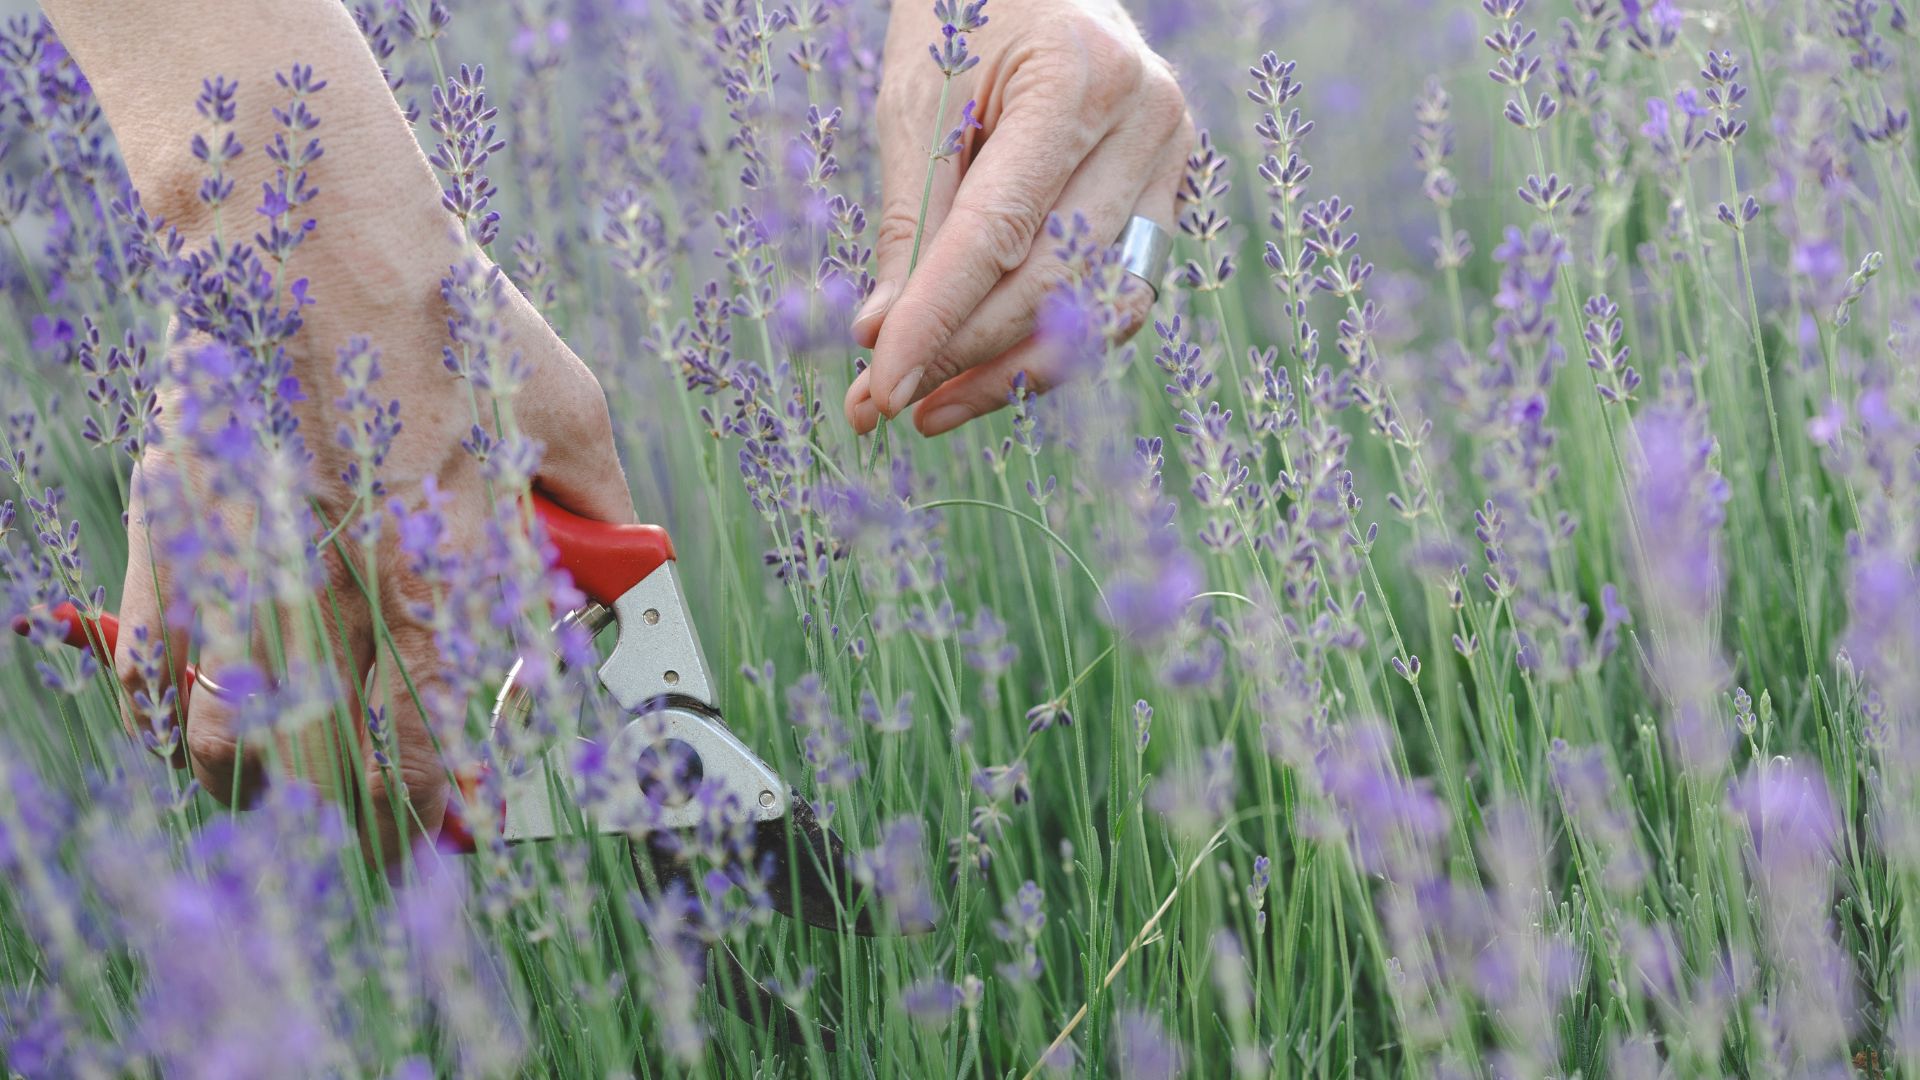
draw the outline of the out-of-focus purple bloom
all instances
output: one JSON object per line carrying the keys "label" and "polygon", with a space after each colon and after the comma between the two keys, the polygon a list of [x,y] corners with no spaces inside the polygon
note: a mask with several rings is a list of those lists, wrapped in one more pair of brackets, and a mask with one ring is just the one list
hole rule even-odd
{"label": "out-of-focus purple bloom", "polygon": [[463,1071],[475,1074],[501,1074],[516,1069],[526,1046],[519,1005],[512,999],[500,973],[468,923],[465,875],[457,868],[422,859],[421,876],[402,892],[396,903],[396,919],[406,932],[415,977],[423,983]]}
{"label": "out-of-focus purple bloom", "polygon": [[1042,965],[1038,951],[1038,943],[1047,921],[1044,909],[1045,894],[1035,882],[1027,880],[1003,906],[1001,918],[993,921],[992,929],[996,937],[1015,951],[1015,958],[996,967],[1002,977],[1016,984],[1032,982],[1042,974]]}
{"label": "out-of-focus purple bloom", "polygon": [[930,977],[911,984],[902,991],[900,1002],[902,1009],[916,1021],[935,1029],[944,1028],[961,1004],[961,991],[955,985],[937,977]]}
{"label": "out-of-focus purple bloom", "polygon": [[1019,657],[1019,646],[1008,640],[1006,624],[989,608],[984,606],[976,611],[970,628],[959,635],[964,661],[983,676],[989,686],[993,686],[998,677],[1010,670]]}
{"label": "out-of-focus purple bloom", "polygon": [[1759,920],[1769,959],[1780,974],[1780,994],[1770,1012],[1789,1055],[1805,1062],[1845,1063],[1858,1017],[1854,1004],[1856,980],[1850,960],[1832,920],[1832,875],[1843,825],[1824,776],[1818,770],[1784,759],[1756,763],[1728,790],[1727,807],[1744,826],[1749,840],[1749,867],[1759,901]]}
{"label": "out-of-focus purple bloom", "polygon": [[804,732],[803,753],[814,770],[814,781],[826,789],[844,789],[864,775],[865,765],[851,758],[852,732],[836,712],[818,675],[809,673],[787,690],[789,721]]}
{"label": "out-of-focus purple bloom", "polygon": [[1115,1075],[1125,1080],[1174,1080],[1184,1074],[1186,1066],[1186,1052],[1180,1041],[1167,1031],[1158,1016],[1130,1006],[1119,1014],[1113,1032],[1113,1065]]}
{"label": "out-of-focus purple bloom", "polygon": [[1182,836],[1198,838],[1207,836],[1232,809],[1236,792],[1233,743],[1227,742],[1203,751],[1199,763],[1182,766],[1155,783],[1147,797],[1148,807],[1167,818],[1169,827]]}
{"label": "out-of-focus purple bloom", "polygon": [[923,850],[924,836],[919,820],[913,816],[892,819],[883,829],[879,846],[858,854],[853,864],[856,881],[875,891],[902,932],[917,932],[932,929],[939,915],[932,894]]}
{"label": "out-of-focus purple bloom", "polygon": [[705,1056],[707,1031],[699,1015],[700,990],[705,974],[705,947],[697,932],[697,904],[681,885],[676,884],[652,899],[635,893],[629,898],[636,917],[647,933],[647,946],[641,967],[647,979],[647,1002],[665,1051],[684,1066],[699,1062]]}
{"label": "out-of-focus purple bloom", "polygon": [[1729,788],[1728,808],[1744,821],[1760,874],[1765,881],[1796,885],[1807,878],[1823,878],[1835,854],[1841,826],[1824,777],[1820,772],[1778,759],[1770,764],[1757,765]]}
{"label": "out-of-focus purple bloom", "polygon": [[[1316,773],[1338,836],[1345,835],[1359,864],[1368,872],[1407,882],[1426,881],[1440,853],[1448,830],[1447,807],[1426,782],[1404,777],[1394,762],[1394,737],[1389,729],[1377,722],[1363,720],[1331,733],[1315,757]],[[1308,831],[1325,835],[1325,829],[1307,822]]]}
{"label": "out-of-focus purple bloom", "polygon": [[1705,429],[1703,416],[1682,399],[1646,411],[1636,421],[1640,451],[1634,497],[1646,610],[1663,633],[1653,657],[1654,677],[1672,709],[1668,735],[1685,768],[1713,772],[1724,761],[1729,733],[1717,717],[1717,698],[1725,679],[1724,663],[1708,630],[1723,581],[1721,529],[1730,490],[1710,465],[1713,441]]}
{"label": "out-of-focus purple bloom", "polygon": [[911,730],[914,722],[913,704],[914,696],[913,691],[904,691],[890,707],[884,706],[871,691],[862,691],[859,709],[859,714],[862,721],[875,731],[884,734],[901,734]]}
{"label": "out-of-focus purple bloom", "polygon": [[1631,815],[1619,806],[1615,796],[1618,786],[1603,747],[1570,748],[1564,740],[1555,740],[1549,750],[1550,776],[1569,819],[1583,840],[1602,857],[1601,884],[1627,898],[1637,893],[1649,868]]}

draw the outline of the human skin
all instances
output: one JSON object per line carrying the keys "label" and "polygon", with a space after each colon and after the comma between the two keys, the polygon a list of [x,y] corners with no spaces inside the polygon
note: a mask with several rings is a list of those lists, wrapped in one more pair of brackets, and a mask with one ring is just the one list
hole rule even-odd
{"label": "human skin", "polygon": [[[447,542],[456,551],[478,550],[489,514],[480,468],[460,443],[470,427],[466,410],[443,407],[467,391],[441,363],[448,313],[439,285],[451,265],[478,253],[440,202],[439,185],[359,31],[339,0],[46,0],[47,14],[96,93],[145,208],[178,229],[191,247],[210,241],[214,217],[195,195],[206,166],[190,155],[190,138],[207,125],[193,107],[202,79],[218,74],[239,82],[235,133],[248,151],[227,169],[237,182],[224,229],[229,241],[253,232],[252,200],[273,171],[262,149],[273,131],[269,107],[284,102],[274,72],[307,63],[329,85],[312,100],[325,155],[308,170],[320,196],[306,208],[320,223],[293,254],[290,273],[307,279],[314,303],[287,347],[306,399],[295,408],[313,456],[312,484],[322,510],[337,522],[354,500],[339,478],[345,452],[334,444],[337,350],[358,334],[383,352],[379,395],[399,400],[402,428],[379,474],[392,497],[414,510],[424,505],[428,477],[446,497]],[[446,777],[424,719],[400,684],[393,654],[374,648],[373,611],[331,548],[325,555],[332,596],[319,606],[358,719],[360,690],[371,678],[373,702],[386,708],[408,809],[397,815],[363,726],[352,748],[337,747],[329,724],[308,724],[280,742],[278,762],[321,762],[336,751],[358,756],[369,789],[359,821],[364,839],[390,861],[417,836],[437,833],[447,802]],[[522,431],[546,445],[539,485],[560,503],[585,516],[618,523],[634,520],[634,506],[616,454],[604,395],[594,376],[519,293],[509,287],[503,326],[532,372],[514,406]],[[247,537],[253,509],[210,493],[215,463],[199,460],[175,442],[147,452],[133,475],[128,520],[129,561],[120,611],[125,642],[141,627],[159,641],[162,601],[172,595],[169,566],[149,560],[146,503],[157,477],[174,472],[205,514],[220,518],[232,536]],[[238,788],[244,802],[266,781],[263,747],[234,738],[231,701],[204,691],[191,695],[183,740],[186,760],[206,791],[223,800]],[[437,680],[440,660],[431,631],[411,610],[431,592],[408,568],[390,518],[376,547],[380,612],[399,660],[424,698]],[[247,648],[220,612],[168,612],[170,656],[185,657],[190,624],[203,639],[200,665],[216,677],[233,650]],[[308,629],[292,610],[258,613],[250,648],[265,668],[268,618],[292,641]],[[115,667],[130,696],[144,687],[127,648],[120,648]],[[309,779],[335,798],[347,798],[333,770],[309,766]],[[197,343],[174,340],[172,361],[179,364]],[[162,427],[180,400],[174,392],[162,397]]]}
{"label": "human skin", "polygon": [[[94,88],[146,209],[180,230],[189,245],[206,245],[216,223],[195,195],[206,167],[188,149],[205,122],[193,108],[202,79],[218,74],[239,81],[235,133],[249,152],[227,166],[237,192],[228,219],[250,217],[241,207],[273,171],[261,150],[273,132],[269,109],[283,98],[273,74],[302,62],[329,84],[314,102],[326,155],[308,170],[321,196],[308,208],[321,223],[293,255],[315,301],[287,348],[306,398],[295,407],[315,459],[312,482],[322,509],[335,522],[351,507],[333,440],[337,349],[361,334],[384,353],[379,395],[399,400],[402,428],[380,474],[392,498],[419,509],[430,477],[443,495],[449,547],[476,551],[489,515],[479,468],[459,443],[469,429],[465,413],[441,405],[464,390],[440,363],[448,313],[439,286],[450,265],[476,255],[440,201],[439,185],[359,32],[339,0],[45,0],[49,18]],[[852,328],[875,360],[848,395],[848,418],[863,432],[917,400],[920,430],[933,435],[1000,407],[1015,374],[1025,370],[1038,389],[1054,381],[1029,338],[1037,306],[1062,269],[1038,236],[1049,212],[1085,212],[1097,231],[1115,235],[1133,213],[1172,227],[1173,196],[1193,128],[1172,75],[1113,0],[1001,0],[973,44],[982,61],[953,86],[946,127],[969,97],[979,100],[978,149],[938,165],[919,270],[906,282],[941,78],[924,51],[940,34],[929,3],[902,1],[890,19],[879,119],[886,203],[877,238],[880,288]],[[420,834],[437,832],[447,802],[446,777],[412,693],[394,692],[401,666],[374,642],[373,610],[332,548],[324,552],[331,593],[320,608],[329,640],[344,643],[339,679],[361,718],[360,687],[387,710],[406,804],[397,821],[363,728],[354,747],[338,748],[323,725],[310,725],[272,757],[283,763],[355,754],[369,785],[361,827],[389,860]],[[618,523],[635,518],[600,384],[522,296],[509,288],[503,325],[532,372],[514,407],[522,430],[546,446],[539,486],[577,514]],[[247,646],[262,666],[269,651],[263,621],[244,644],[220,612],[161,611],[171,591],[169,566],[150,560],[145,503],[151,480],[172,473],[232,535],[247,536],[253,509],[210,494],[214,465],[168,445],[145,456],[131,482],[122,641],[143,628],[175,658],[187,656],[189,626],[202,633],[201,667],[215,674]],[[235,740],[229,700],[192,694],[184,732],[184,761],[213,796],[250,798],[266,780],[264,748]],[[431,630],[411,612],[431,591],[409,572],[390,523],[377,546],[380,616],[421,699],[429,699],[440,663]],[[115,666],[130,696],[148,688],[126,649]],[[290,640],[304,630],[292,610],[267,613]],[[311,781],[341,798],[332,770],[313,769]],[[179,395],[162,397],[162,426]],[[176,364],[197,343],[175,342]]]}
{"label": "human skin", "polygon": [[[885,46],[878,114],[884,207],[877,233],[878,284],[852,324],[857,341],[873,350],[871,367],[851,385],[845,404],[848,421],[863,433],[912,406],[914,424],[924,435],[937,435],[1004,406],[1016,375],[1026,373],[1030,388],[1042,391],[1059,379],[1047,351],[1032,338],[1038,308],[1065,269],[1042,234],[1049,213],[1085,215],[1097,239],[1115,238],[1135,214],[1173,228],[1175,192],[1197,136],[1171,67],[1150,49],[1117,0],[1008,0],[987,3],[988,23],[968,39],[979,64],[955,80],[940,127],[952,128],[965,101],[976,100],[981,123],[971,149],[937,164],[918,264],[909,272],[943,76],[926,51],[942,35],[930,3],[896,0]],[[1143,319],[1151,294],[1136,288],[1123,323],[1130,332]]]}

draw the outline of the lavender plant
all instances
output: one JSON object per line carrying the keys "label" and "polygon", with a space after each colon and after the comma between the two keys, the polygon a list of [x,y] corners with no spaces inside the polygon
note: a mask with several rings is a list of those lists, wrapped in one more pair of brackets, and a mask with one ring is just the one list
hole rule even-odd
{"label": "lavender plant", "polygon": [[[1083,219],[1057,217],[1039,238],[1064,264],[1036,331],[1060,386],[942,439],[859,439],[829,416],[865,360],[842,326],[872,287],[873,113],[882,14],[846,0],[467,4],[349,4],[476,251],[439,284],[463,443],[498,502],[479,545],[455,553],[437,487],[410,504],[382,479],[408,415],[382,383],[397,343],[358,337],[330,363],[333,426],[302,429],[287,345],[334,298],[310,294],[301,267],[331,208],[307,170],[327,152],[328,74],[291,61],[271,89],[208,73],[185,144],[215,239],[190,250],[133,190],[88,82],[45,20],[16,17],[0,33],[0,610],[25,636],[0,655],[0,1069],[16,1075],[1852,1076],[1920,1072],[1920,378],[1920,177],[1909,136],[1920,41],[1902,0],[1439,0],[1433,4],[1138,0],[1134,12],[1178,66],[1202,129],[1179,193],[1180,258],[1143,338],[1119,340],[1126,277]],[[603,645],[548,620],[580,597],[543,559],[516,506],[544,452],[519,421],[527,362],[500,313],[524,298],[593,363],[644,515],[670,527],[728,721],[846,840],[884,921],[917,935],[856,941],[776,925],[737,810],[718,803],[678,851],[699,868],[688,890],[644,893],[619,838],[513,848],[487,837],[504,763],[564,743],[582,809],[644,837],[665,799],[703,797],[671,760],[634,774],[584,742],[620,719],[585,680],[534,664],[532,724],[500,738],[486,728],[494,693],[516,658],[558,654],[585,671]],[[159,676],[192,659],[251,655],[204,674],[243,699],[236,730],[263,743],[315,726],[366,734],[378,776],[344,777],[345,808],[278,784],[229,811],[177,770],[185,703]],[[254,513],[248,532],[202,514],[185,483],[150,477],[142,512],[182,605],[219,614],[213,641],[133,633],[120,641],[138,680],[58,644],[52,605],[115,609],[134,463],[168,444],[215,463],[203,482]],[[409,701],[428,719],[445,768],[466,772],[476,853],[403,852],[393,875],[373,871],[351,802],[401,790],[390,718]],[[432,684],[345,685],[315,590],[349,553],[357,588],[416,617],[446,661]],[[705,958],[724,945],[839,1044],[791,1043],[728,1012]],[[994,29],[982,3],[941,0],[932,58],[950,87]],[[943,89],[926,174],[976,139],[976,102],[952,118]],[[248,147],[232,131],[240,109],[271,100],[271,142]],[[257,651],[249,613],[269,603],[297,612]],[[274,165],[258,199],[231,178],[248,154]],[[403,598],[380,585],[402,567],[423,585]]]}

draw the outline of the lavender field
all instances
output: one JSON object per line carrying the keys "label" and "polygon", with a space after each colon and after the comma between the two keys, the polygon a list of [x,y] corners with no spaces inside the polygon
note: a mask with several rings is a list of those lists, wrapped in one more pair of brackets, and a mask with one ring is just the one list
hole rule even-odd
{"label": "lavender field", "polygon": [[[87,78],[39,14],[6,23],[0,55],[0,614],[26,634],[0,643],[0,1074],[60,1076],[1651,1077],[1920,1075],[1920,649],[1920,180],[1908,119],[1920,91],[1920,30],[1899,0],[1127,0],[1148,41],[1175,64],[1198,131],[1179,196],[1177,257],[1144,329],[1127,339],[1110,237],[1063,215],[1041,236],[1067,267],[1035,330],[1047,375],[1011,382],[1007,408],[938,438],[901,419],[856,437],[840,402],[868,359],[846,328],[871,286],[881,204],[875,113],[886,5],[842,0],[358,0],[348,3],[471,242],[440,282],[444,341],[357,340],[304,383],[290,357],[335,298],[307,287],[302,261],[342,211],[304,172],[330,147],[328,73],[291,54],[271,87],[204,72],[193,153],[219,242],[183,245],[131,181]],[[726,720],[842,839],[879,936],[836,935],[774,914],[763,869],[742,855],[743,810],[664,757],[626,763],[592,749],[628,717],[586,673],[599,642],[551,622],[581,598],[528,531],[525,494],[557,453],[534,432],[515,290],[599,376],[640,518],[668,527]],[[278,779],[216,794],[181,768],[183,693],[162,674],[189,658],[230,695],[233,729]],[[92,617],[120,609],[134,500],[137,568],[164,555],[173,637],[120,636],[138,679],[60,643],[59,603]],[[382,481],[398,433],[446,421],[461,431],[485,526],[461,540],[434,485],[402,498]],[[495,812],[506,776],[553,745],[581,819],[633,826],[506,844]],[[402,852],[366,820],[457,774],[475,850],[424,842]],[[675,888],[647,888],[628,856],[663,797],[700,806]],[[801,1020],[789,1030],[740,1019],[718,959],[730,952]],[[416,361],[460,377],[438,416],[399,406],[387,380]],[[136,481],[135,462],[187,452],[210,465],[194,484]],[[520,659],[531,722],[490,731],[495,694]],[[343,603],[371,607],[373,636],[349,649],[326,631]],[[443,659],[418,685],[398,662],[400,621]],[[271,111],[272,141],[231,139],[240,110]],[[264,154],[273,166],[263,194],[222,178]],[[404,710],[433,734],[427,758],[393,736]],[[301,756],[338,744],[367,748],[358,764]],[[925,148],[962,122],[956,95]],[[988,2],[975,49],[1005,25]]]}

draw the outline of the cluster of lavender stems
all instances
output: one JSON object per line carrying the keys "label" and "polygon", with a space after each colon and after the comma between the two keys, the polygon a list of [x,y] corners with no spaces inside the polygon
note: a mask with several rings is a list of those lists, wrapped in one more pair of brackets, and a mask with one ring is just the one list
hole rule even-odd
{"label": "cluster of lavender stems", "polygon": [[[0,42],[0,614],[24,632],[0,666],[0,1072],[34,1075],[719,1075],[1892,1076],[1920,1069],[1920,410],[1920,180],[1910,144],[1920,37],[1904,0],[1741,0],[1711,12],[1672,0],[1359,0],[1348,6],[1142,0],[1133,12],[1179,72],[1203,135],[1182,153],[1176,264],[1142,335],[1122,333],[1129,280],[1081,207],[1061,207],[1034,242],[1065,269],[1033,324],[1058,386],[1013,379],[1007,409],[940,440],[852,435],[837,404],[866,360],[845,325],[873,288],[883,12],[846,0],[517,1],[491,8],[413,0],[347,4],[471,244],[437,282],[447,333],[426,358],[367,334],[315,359],[303,331],[329,298],[307,276],[338,203],[314,165],[336,166],[327,72],[290,58],[259,86],[207,71],[179,143],[212,239],[191,245],[132,187],[91,85],[45,19],[12,19]],[[607,644],[552,620],[582,599],[528,530],[522,502],[547,452],[518,422],[532,369],[501,313],[524,297],[552,323],[606,387],[638,506],[672,531],[726,720],[842,838],[886,941],[787,930],[741,813],[680,754],[619,758],[604,736],[628,721],[589,678]],[[918,263],[934,179],[990,131],[948,96],[1028,13],[943,0],[915,77],[940,83],[911,262]],[[460,775],[477,852],[371,850],[370,799],[403,811],[411,772],[393,728],[404,710],[424,716],[447,776]],[[185,696],[162,673],[216,655],[236,734],[278,775],[323,776],[337,802],[295,782],[211,794],[167,761],[192,745]],[[485,506],[391,483],[395,440],[433,422],[389,377],[416,361],[454,378],[459,448],[484,480]],[[53,606],[114,611],[134,506],[163,580],[164,630],[127,633],[121,667],[60,647]],[[498,838],[503,776],[557,746],[574,804],[613,831],[578,842],[509,846]],[[348,684],[326,626],[345,589],[369,603],[376,651],[400,616],[432,636],[439,672]],[[734,1016],[708,966],[724,947],[807,1021],[798,1046]],[[515,662],[533,703],[525,727],[491,730],[493,695]],[[636,879],[628,845],[646,840],[688,869],[665,891]],[[662,835],[662,806],[692,801],[702,826]],[[455,513],[480,514],[479,543],[454,547]],[[269,182],[242,191],[235,169],[259,160]]]}

